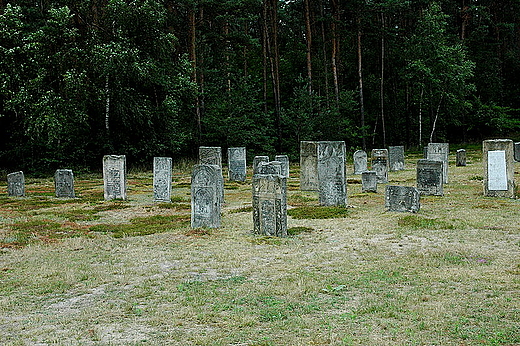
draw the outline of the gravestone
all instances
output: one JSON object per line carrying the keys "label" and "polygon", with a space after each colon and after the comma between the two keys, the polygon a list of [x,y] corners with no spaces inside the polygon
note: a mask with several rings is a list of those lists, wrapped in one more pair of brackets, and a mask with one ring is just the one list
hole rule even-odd
{"label": "gravestone", "polygon": [[362,187],[362,192],[377,192],[377,176],[375,171],[365,171],[361,173]]}
{"label": "gravestone", "polygon": [[404,146],[389,146],[388,150],[389,170],[391,171],[395,171],[404,170],[405,166]]}
{"label": "gravestone", "polygon": [[246,180],[246,147],[237,147],[235,148],[228,148],[228,170],[229,180],[234,181],[242,181],[242,182]]}
{"label": "gravestone", "polygon": [[275,174],[255,174],[253,177],[252,187],[253,207],[253,218],[254,232],[261,235],[287,237],[287,225],[286,178],[281,175]]}
{"label": "gravestone", "polygon": [[172,158],[168,157],[154,157],[153,170],[153,183],[154,201],[159,202],[164,202],[168,203],[171,202],[172,182]]}
{"label": "gravestone", "polygon": [[218,165],[222,170],[222,152],[221,147],[210,147],[200,146],[199,149],[199,164],[214,165]]}
{"label": "gravestone", "polygon": [[74,185],[74,178],[72,170],[68,169],[57,169],[54,176],[55,184],[55,196],[58,198],[75,198]]}
{"label": "gravestone", "polygon": [[514,160],[518,162],[520,162],[520,142],[515,142],[514,145]]}
{"label": "gravestone", "polygon": [[417,188],[413,187],[401,186],[397,186],[387,185],[385,189],[385,206],[388,211],[405,212],[410,212],[415,213],[419,211],[420,207],[420,194]]}
{"label": "gravestone", "polygon": [[458,149],[456,153],[456,166],[466,166],[466,150],[464,149]]}
{"label": "gravestone", "polygon": [[514,198],[515,194],[514,173],[514,167],[513,158],[514,156],[513,141],[508,139],[497,139],[495,140],[487,140],[483,141],[484,182],[484,195],[492,197],[505,197]]}
{"label": "gravestone", "polygon": [[327,206],[347,206],[347,196],[345,170],[346,148],[345,142],[341,141],[320,141],[318,144],[318,161],[317,165],[318,175],[319,197],[320,205]]}
{"label": "gravestone", "polygon": [[19,172],[15,172],[7,174],[7,190],[8,196],[17,197],[21,197],[25,196],[25,184],[24,173],[21,171],[17,171]]}
{"label": "gravestone", "polygon": [[424,159],[428,159],[428,146],[425,146],[423,149],[423,157]]}
{"label": "gravestone", "polygon": [[287,155],[276,155],[275,157],[275,161],[277,161],[281,163],[281,165],[282,175],[287,178],[289,178],[289,159]]}
{"label": "gravestone", "polygon": [[388,149],[372,149],[372,171],[375,171],[376,173],[378,183],[388,183]]}
{"label": "gravestone", "polygon": [[127,196],[126,165],[126,155],[105,155],[103,158],[103,169],[104,191],[104,200],[121,199],[126,200]]}
{"label": "gravestone", "polygon": [[192,173],[191,182],[191,228],[198,228],[203,227],[210,228],[216,228],[220,227],[221,222],[222,182],[222,171],[218,165],[195,165]]}
{"label": "gravestone", "polygon": [[282,166],[281,162],[277,161],[272,161],[268,162],[260,161],[257,167],[257,173],[255,174],[273,174],[282,175],[283,177],[282,170]]}
{"label": "gravestone", "polygon": [[429,143],[428,146],[427,160],[434,160],[443,162],[443,175],[444,183],[447,184],[448,182],[448,166],[449,160],[448,162],[449,152],[449,143]]}
{"label": "gravestone", "polygon": [[269,163],[269,157],[267,156],[255,156],[253,160],[253,175],[258,173],[258,168],[261,162],[267,163],[268,161]]}
{"label": "gravestone", "polygon": [[443,165],[441,161],[430,160],[424,159],[420,159],[417,163],[417,170],[416,174],[417,188],[421,195],[432,195],[443,196]]}
{"label": "gravestone", "polygon": [[300,189],[303,191],[318,191],[318,174],[317,167],[318,163],[317,154],[317,150],[318,142],[312,141],[300,141]]}
{"label": "gravestone", "polygon": [[367,159],[367,155],[365,151],[361,150],[358,150],[354,152],[353,156],[354,170],[354,174],[361,174],[366,171],[368,170]]}

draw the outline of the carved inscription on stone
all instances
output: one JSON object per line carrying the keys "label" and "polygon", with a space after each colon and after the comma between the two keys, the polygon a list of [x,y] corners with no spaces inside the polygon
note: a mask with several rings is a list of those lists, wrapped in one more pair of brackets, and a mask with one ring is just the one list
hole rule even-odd
{"label": "carved inscription on stone", "polygon": [[286,178],[277,174],[257,174],[253,176],[252,192],[253,200],[253,218],[254,232],[261,235],[287,237],[287,213],[286,190]]}
{"label": "carved inscription on stone", "polygon": [[512,140],[508,139],[495,139],[493,140],[487,140],[483,141],[483,147],[484,181],[484,195],[491,197],[498,197],[515,198],[514,161],[514,144]]}
{"label": "carved inscription on stone", "polygon": [[456,166],[466,166],[466,150],[464,149],[458,149],[456,153]]}
{"label": "carved inscription on stone", "polygon": [[388,162],[388,149],[372,149],[372,171],[375,171],[378,183],[388,183],[388,168],[389,170]]}
{"label": "carved inscription on stone", "polygon": [[228,174],[229,180],[234,181],[246,181],[246,147],[238,147],[236,148],[228,148]]}
{"label": "carved inscription on stone", "polygon": [[443,196],[443,165],[441,161],[429,160],[422,159],[417,161],[417,173],[416,171],[417,188],[421,195],[432,195]]}
{"label": "carved inscription on stone", "polygon": [[7,188],[8,196],[18,197],[22,197],[25,196],[25,182],[24,175],[22,171],[18,171],[18,172],[9,173],[7,176]]}
{"label": "carved inscription on stone", "polygon": [[287,155],[276,155],[275,157],[275,161],[277,161],[281,163],[281,173],[284,177],[289,178],[289,159]]}
{"label": "carved inscription on stone", "polygon": [[339,141],[322,141],[318,143],[318,172],[319,200],[321,205],[328,206],[345,206],[347,203],[347,197],[345,173],[345,159],[346,153],[345,142]]}
{"label": "carved inscription on stone", "polygon": [[354,174],[361,174],[366,171],[368,170],[367,159],[367,155],[365,151],[361,150],[358,150],[354,152],[353,156],[354,170]]}
{"label": "carved inscription on stone", "polygon": [[365,171],[361,173],[362,181],[362,192],[377,192],[377,176],[375,171]]}
{"label": "carved inscription on stone", "polygon": [[505,191],[508,190],[507,174],[506,169],[506,162],[505,151],[501,150],[494,150],[492,151],[488,151],[488,189],[491,190]]}
{"label": "carved inscription on stone", "polygon": [[391,146],[388,148],[389,162],[389,170],[392,171],[396,171],[403,170],[405,167],[404,156],[404,146]]}
{"label": "carved inscription on stone", "polygon": [[420,196],[419,192],[415,187],[397,186],[392,186],[388,185],[385,189],[385,206],[388,211],[405,212],[418,212],[420,208]]}
{"label": "carved inscription on stone", "polygon": [[318,142],[312,141],[300,141],[300,189],[303,191],[318,191],[318,174],[317,167],[318,163],[317,154],[317,150]]}
{"label": "carved inscription on stone", "polygon": [[75,198],[74,187],[74,178],[72,170],[68,169],[56,169],[54,180],[55,180],[55,196],[59,198]]}
{"label": "carved inscription on stone", "polygon": [[172,158],[168,157],[154,157],[153,174],[153,181],[154,201],[159,202],[171,202],[172,180]]}
{"label": "carved inscription on stone", "polygon": [[253,174],[258,174],[259,172],[259,167],[261,163],[268,163],[269,161],[269,157],[267,156],[255,156],[253,160]]}
{"label": "carved inscription on stone", "polygon": [[104,196],[105,200],[118,199],[126,200],[126,159],[125,155],[107,155],[103,157],[103,168],[104,190]]}
{"label": "carved inscription on stone", "polygon": [[447,184],[448,182],[448,173],[449,143],[429,143],[428,145],[427,160],[434,160],[443,162],[443,175],[444,183]]}
{"label": "carved inscription on stone", "polygon": [[223,185],[221,170],[218,165],[196,165],[193,170],[191,184],[191,228],[205,227],[210,228],[216,228],[220,227],[221,219],[222,183]]}
{"label": "carved inscription on stone", "polygon": [[199,148],[199,164],[201,164],[218,165],[222,170],[222,154],[221,147],[208,147],[202,146],[200,147]]}

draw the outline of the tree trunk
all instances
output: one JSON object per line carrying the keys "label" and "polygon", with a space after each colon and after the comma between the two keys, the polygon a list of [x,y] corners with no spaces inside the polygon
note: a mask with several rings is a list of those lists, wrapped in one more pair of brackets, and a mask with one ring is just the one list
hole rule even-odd
{"label": "tree trunk", "polygon": [[357,46],[358,70],[359,89],[360,107],[361,122],[362,136],[362,142],[363,150],[367,151],[366,150],[365,129],[365,115],[364,104],[363,85],[362,62],[362,43],[361,39],[362,35],[360,24],[360,18],[358,18]]}
{"label": "tree trunk", "polygon": [[306,35],[306,55],[307,69],[308,89],[308,93],[312,95],[312,62],[311,58],[312,39],[312,35],[310,19],[310,11],[309,0],[305,0],[305,13]]}
{"label": "tree trunk", "polygon": [[386,148],[386,128],[385,123],[384,100],[384,84],[385,50],[385,20],[384,13],[381,13],[382,28],[381,39],[381,68],[380,91],[380,99],[381,119],[382,123],[383,141],[383,147]]}
{"label": "tree trunk", "polygon": [[[195,9],[188,9],[189,31],[189,58],[191,62],[192,67],[192,71],[191,78],[192,82],[198,85],[197,70],[196,40],[196,20]],[[195,119],[197,126],[197,134],[198,142],[200,143],[202,131],[202,124],[200,102],[200,97],[197,92],[195,103]]]}
{"label": "tree trunk", "polygon": [[337,61],[338,57],[339,45],[339,41],[337,31],[337,24],[340,20],[338,4],[338,0],[332,0],[332,4],[333,16],[331,27],[332,41],[332,54],[331,58],[333,78],[335,98],[336,104],[337,109],[339,110],[339,83]]}
{"label": "tree trunk", "polygon": [[444,93],[443,92],[439,100],[438,104],[436,108],[435,117],[433,122],[432,129],[430,136],[430,143],[433,142],[433,136],[436,129],[436,126],[439,115],[441,105],[444,97]]}

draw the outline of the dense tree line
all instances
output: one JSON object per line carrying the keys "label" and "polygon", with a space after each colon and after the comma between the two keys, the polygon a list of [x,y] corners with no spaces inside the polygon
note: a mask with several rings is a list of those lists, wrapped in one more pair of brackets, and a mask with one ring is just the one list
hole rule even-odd
{"label": "dense tree line", "polygon": [[300,140],[345,140],[350,148],[372,148],[393,145],[420,147],[429,141],[468,142],[491,136],[513,135],[520,127],[520,2],[512,0],[351,0],[134,0],[60,0],[18,1],[0,0],[0,158],[3,166],[36,171],[62,167],[98,167],[103,153],[126,154],[132,162],[150,163],[151,157],[162,155],[181,157],[194,156],[199,145],[244,146],[254,153],[288,153],[296,157]]}

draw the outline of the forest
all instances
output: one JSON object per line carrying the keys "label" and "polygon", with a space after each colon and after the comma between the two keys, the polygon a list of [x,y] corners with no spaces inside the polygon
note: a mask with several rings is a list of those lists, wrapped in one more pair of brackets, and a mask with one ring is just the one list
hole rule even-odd
{"label": "forest", "polygon": [[42,172],[58,168],[99,169],[104,154],[125,154],[130,164],[149,166],[154,156],[170,156],[177,160],[196,157],[198,146],[247,147],[249,156],[282,153],[297,161],[300,140],[343,140],[350,150],[403,145],[409,150],[418,149],[430,142],[477,143],[486,138],[509,136],[512,140],[520,130],[520,0],[282,0],[17,0],[0,0],[0,168]]}

